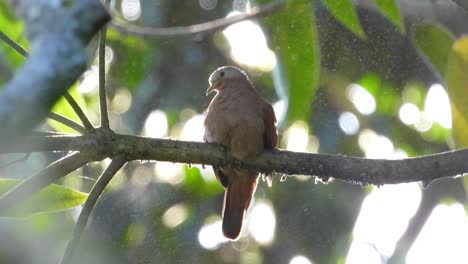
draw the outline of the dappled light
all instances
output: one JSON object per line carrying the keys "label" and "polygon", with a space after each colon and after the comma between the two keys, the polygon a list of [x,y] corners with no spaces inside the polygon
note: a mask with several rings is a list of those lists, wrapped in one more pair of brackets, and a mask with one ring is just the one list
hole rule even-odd
{"label": "dappled light", "polygon": [[98,69],[96,66],[92,66],[91,68],[84,72],[83,76],[83,80],[79,83],[78,88],[79,93],[87,94],[97,90],[98,84]]}
{"label": "dappled light", "polygon": [[308,125],[301,121],[297,121],[290,126],[286,131],[285,129],[284,135],[282,141],[282,145],[288,150],[303,152],[306,151],[312,152],[316,152],[319,147],[319,143],[318,139],[314,136],[309,135]]}
{"label": "dappled light", "polygon": [[209,250],[214,250],[220,246],[223,243],[228,241],[224,236],[222,233],[221,228],[222,223],[221,220],[216,220],[216,221],[203,225],[198,234],[198,240],[201,246],[206,249]]}
{"label": "dappled light", "polygon": [[359,130],[360,126],[358,118],[353,113],[349,112],[344,112],[340,114],[338,122],[340,127],[344,133],[348,135],[352,135],[356,134]]}
{"label": "dappled light", "polygon": [[432,126],[433,122],[432,121],[428,116],[426,112],[420,112],[420,114],[415,124],[415,128],[420,132],[426,132],[430,130]]}
{"label": "dappled light", "polygon": [[157,180],[164,183],[168,183],[174,185],[181,183],[183,179],[183,165],[178,163],[166,162],[156,162],[154,169],[156,177]]}
{"label": "dappled light", "polygon": [[199,3],[202,8],[208,11],[212,10],[217,7],[218,1],[219,0],[199,0]]}
{"label": "dappled light", "polygon": [[274,238],[275,231],[276,225],[276,218],[271,204],[264,201],[256,201],[255,204],[251,210],[249,217],[248,228],[250,233],[255,240],[261,245],[268,245],[272,243]]}
{"label": "dappled light", "polygon": [[465,246],[468,245],[468,220],[464,206],[458,203],[449,205],[445,204],[438,205],[432,212],[413,245],[408,253],[406,260],[408,264],[425,263],[429,264],[436,263],[465,263],[468,258],[468,253]]}
{"label": "dappled light", "polygon": [[369,115],[373,113],[376,109],[376,102],[373,96],[364,88],[361,85],[353,83],[354,84],[351,84],[347,87],[346,92],[348,98],[354,105],[359,112],[364,115]]}
{"label": "dappled light", "polygon": [[162,217],[162,221],[164,225],[170,228],[175,228],[186,220],[188,216],[188,211],[186,206],[182,203],[175,205],[171,207],[164,213]]}
{"label": "dappled light", "polygon": [[306,151],[309,140],[308,127],[306,123],[299,121],[297,121],[290,127],[285,131],[284,136],[284,137],[286,141],[285,147],[286,145],[286,149],[294,151],[302,151],[302,152]]}
{"label": "dappled light", "polygon": [[204,121],[204,116],[200,114],[196,114],[186,121],[181,132],[180,137],[181,139],[189,141],[194,141],[201,142],[203,141],[204,129],[203,123]]}
{"label": "dappled light", "polygon": [[409,103],[405,103],[400,107],[399,112],[399,117],[402,122],[407,125],[411,125],[415,124],[418,120],[420,115],[420,112],[418,108],[415,104]]}
{"label": "dappled light", "polygon": [[136,20],[140,17],[141,13],[141,9],[140,0],[122,0],[121,2],[121,6],[122,14],[124,18],[130,21],[132,21]]}
{"label": "dappled light", "polygon": [[353,230],[353,241],[347,257],[346,264],[360,263],[369,256],[368,263],[380,263],[380,259],[385,259],[391,256],[394,250],[397,241],[406,229],[408,222],[414,214],[419,205],[421,198],[421,192],[419,186],[414,182],[409,184],[403,184],[383,186],[379,188],[373,188],[371,193],[365,198],[362,204],[360,212]]}
{"label": "dappled light", "polygon": [[131,105],[132,101],[132,96],[130,92],[126,89],[120,89],[118,90],[117,90],[115,95],[110,104],[112,111],[118,114],[121,114],[127,112]]}
{"label": "dappled light", "polygon": [[[256,68],[263,71],[270,71],[276,66],[276,58],[274,53],[269,49],[263,32],[259,25],[251,21],[244,21],[230,26],[222,32],[228,41],[231,51],[231,55],[235,61],[242,65]],[[238,12],[233,12],[227,17],[238,14]]]}
{"label": "dappled light", "polygon": [[452,119],[449,99],[447,93],[442,85],[438,84],[434,84],[430,86],[426,96],[426,98],[424,106],[424,110],[428,118],[434,122],[439,123],[442,127],[447,128],[452,128]]}
{"label": "dappled light", "polygon": [[[468,120],[467,87],[468,47],[466,7],[454,0],[439,5],[433,1],[363,1],[203,0],[151,1],[133,0],[105,1],[79,0],[57,5],[55,0],[31,1],[0,1],[0,123],[0,263],[88,263],[129,263],[312,264],[316,263],[377,264],[404,260],[408,263],[468,263],[467,168],[466,164]],[[222,213],[226,189],[237,195],[229,203],[246,207],[245,194],[252,195],[242,223],[237,210]],[[209,135],[222,131],[219,141],[204,144],[205,120],[210,113],[221,113],[207,128]],[[216,89],[223,106],[206,112],[215,93],[204,96],[209,84]],[[263,99],[257,97],[243,77],[244,72]],[[254,195],[246,186],[254,186],[258,182]],[[235,159],[237,152],[249,154]]]}
{"label": "dappled light", "polygon": [[313,262],[306,257],[301,255],[296,255],[298,256],[294,256],[289,263],[290,264],[313,264]]}
{"label": "dappled light", "polygon": [[168,126],[166,114],[165,115],[164,111],[159,110],[155,110],[150,113],[146,119],[144,126],[144,134],[145,136],[157,138],[166,137],[168,133]]}
{"label": "dappled light", "polygon": [[372,130],[368,129],[364,129],[359,133],[358,138],[358,142],[360,147],[368,158],[384,158],[388,159],[390,158],[394,158],[395,153],[395,149],[392,141],[387,137],[383,135],[378,134]]}

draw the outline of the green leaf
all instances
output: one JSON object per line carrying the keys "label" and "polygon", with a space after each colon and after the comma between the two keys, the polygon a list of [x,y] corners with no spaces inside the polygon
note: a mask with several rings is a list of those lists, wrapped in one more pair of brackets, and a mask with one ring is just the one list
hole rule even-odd
{"label": "green leaf", "polygon": [[138,38],[133,36],[125,36],[110,28],[108,29],[107,36],[107,41],[114,51],[117,56],[114,56],[114,64],[113,62],[109,74],[116,80],[120,81],[128,89],[132,90],[139,86],[148,73],[145,70],[150,63],[155,59],[157,52],[151,49],[157,49],[157,44],[153,44],[153,46],[147,45],[145,42]]}
{"label": "green leaf", "polygon": [[270,16],[264,20],[265,26],[268,28],[270,45],[275,52],[280,63],[281,75],[284,79],[283,83],[288,89],[288,114],[287,119],[291,121],[299,119],[308,120],[310,115],[311,103],[317,89],[320,70],[320,62],[319,45],[316,27],[311,5],[311,1],[297,0],[290,0],[284,9]]}
{"label": "green leaf", "polygon": [[406,32],[403,19],[400,14],[397,2],[394,0],[374,0],[380,12],[389,19],[389,21],[395,25],[402,34]]}
{"label": "green leaf", "polygon": [[[29,198],[12,207],[11,209],[4,212],[0,212],[0,216],[7,217],[27,217],[35,214],[57,212],[75,207],[84,203],[88,195],[84,193],[77,191],[56,184],[52,184],[34,194]],[[23,181],[12,179],[4,179],[0,179],[0,196],[22,182]]]}
{"label": "green leaf", "polygon": [[446,71],[447,63],[448,56],[454,41],[454,36],[446,29],[439,25],[429,24],[418,24],[415,28],[412,37],[414,43],[418,50],[426,60],[440,78],[443,81],[445,76]]}
{"label": "green leaf", "polygon": [[366,35],[361,25],[355,8],[351,0],[322,0],[325,6],[334,17],[341,23],[351,31],[355,34],[362,39],[367,39]]}
{"label": "green leaf", "polygon": [[[77,123],[81,124],[80,120],[72,108],[64,97],[60,98],[52,108],[51,111],[52,112],[59,114],[77,122]],[[69,92],[73,98],[77,101],[78,105],[84,110],[86,109],[86,103],[83,95],[79,93],[77,87],[77,82],[69,90]],[[49,125],[55,129],[59,132],[70,133],[76,133],[76,131],[63,124],[50,119],[47,120]]]}
{"label": "green leaf", "polygon": [[[26,49],[28,49],[28,42],[24,35],[24,27],[22,21],[18,20],[14,15],[8,4],[4,0],[0,0],[0,23],[2,32],[21,46]],[[24,57],[6,43],[0,40],[0,52],[5,59],[9,66],[13,69],[17,68],[24,62]]]}
{"label": "green leaf", "polygon": [[199,169],[195,167],[191,168],[184,166],[184,170],[185,174],[184,183],[185,187],[189,192],[197,197],[202,198],[210,197],[223,191],[221,184],[217,181],[208,181],[204,180],[201,174]]}
{"label": "green leaf", "polygon": [[452,119],[452,133],[455,143],[455,148],[463,148],[468,147],[468,67],[468,36],[465,36],[456,41],[449,53],[447,66],[446,79],[448,92],[451,103]]}

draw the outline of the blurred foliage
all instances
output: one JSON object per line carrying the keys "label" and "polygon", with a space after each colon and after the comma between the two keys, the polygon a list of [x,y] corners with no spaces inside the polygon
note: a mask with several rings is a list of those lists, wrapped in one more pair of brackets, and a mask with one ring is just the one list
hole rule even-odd
{"label": "blurred foliage", "polygon": [[323,2],[328,9],[339,22],[340,22],[351,31],[358,36],[363,39],[367,38],[359,20],[359,18],[355,8],[351,0],[342,0],[338,1],[332,0],[323,0]]}
{"label": "blurred foliage", "polygon": [[[6,211],[0,216],[17,217],[28,217],[34,214],[43,213],[48,213],[61,211],[75,207],[83,203],[88,196],[87,194],[70,189],[63,186],[52,184],[35,194]],[[13,179],[0,179],[0,196],[1,196],[19,184],[21,181]]]}
{"label": "blurred foliage", "polygon": [[[238,65],[248,71],[259,91],[272,102],[282,101],[287,103],[280,130],[280,148],[287,148],[290,142],[298,138],[307,139],[305,145],[317,144],[318,152],[348,155],[365,156],[369,153],[361,144],[363,134],[373,134],[378,138],[388,139],[394,151],[402,151],[410,157],[450,150],[451,132],[458,147],[462,147],[468,126],[465,122],[466,54],[466,38],[455,40],[453,26],[466,24],[466,18],[454,16],[454,24],[440,25],[436,17],[432,23],[420,23],[427,17],[413,16],[410,9],[400,10],[396,0],[374,0],[369,7],[359,1],[303,0],[289,0],[285,8],[259,21],[269,47],[276,54],[277,64],[275,70],[263,72],[248,65]],[[200,230],[219,221],[222,209],[223,190],[209,170],[194,166],[173,167],[176,173],[161,170],[152,162],[141,163],[128,164],[115,178],[98,203],[75,263],[288,263],[294,256],[302,255],[317,263],[344,263],[353,239],[353,227],[360,212],[363,199],[372,189],[338,182],[328,184],[314,183],[312,178],[292,177],[282,183],[275,179],[272,189],[260,182],[252,207],[261,201],[272,206],[276,222],[273,242],[261,243],[246,229],[246,235],[236,242],[223,241],[211,248],[205,248],[200,241]],[[164,112],[168,128],[164,136],[187,140],[202,140],[197,116],[205,110],[210,100],[205,94],[209,74],[218,66],[235,63],[229,44],[220,32],[210,35],[198,35],[187,38],[152,40],[121,34],[109,27],[107,45],[112,54],[106,75],[111,123],[117,132],[144,134],[146,117],[155,109]],[[75,210],[67,210],[59,213],[35,215],[22,221],[0,219],[0,263],[53,263],[59,260],[74,224]],[[242,1],[216,1],[213,7],[200,7],[210,1],[161,1],[140,1],[140,17],[128,23],[157,27],[190,25],[223,17]],[[87,193],[107,162],[89,164],[61,182],[62,186],[52,185],[36,196],[29,213],[57,211],[81,204],[87,195],[62,187],[67,185]],[[453,130],[448,129],[435,122],[426,130],[421,130],[416,123],[404,123],[398,114],[403,104],[414,105],[418,115],[424,113],[429,86],[440,81],[446,82],[452,105]],[[77,87],[89,79],[84,76],[69,90],[94,124],[98,123],[97,84],[93,83],[85,93]],[[0,0],[0,30],[28,49],[23,26],[15,17],[4,0]],[[0,41],[0,83],[6,83],[24,59],[4,43]],[[21,179],[26,173],[62,156],[62,153],[44,153],[36,156],[16,170],[0,170],[1,175]],[[349,95],[350,84],[357,84],[370,94],[375,103],[375,112],[363,114]],[[354,134],[346,134],[338,118],[347,111],[357,118],[358,128]],[[308,127],[307,135],[286,136],[283,132],[300,119]],[[60,100],[51,110],[79,122],[65,100]],[[49,120],[42,128],[66,132],[73,131]],[[90,46],[90,72],[97,66],[95,43]],[[111,6],[112,12],[123,14],[124,0],[116,0]],[[16,182],[0,180],[0,188],[11,188]],[[0,156],[1,165],[12,158]],[[123,102],[130,102],[130,108],[122,110]],[[269,3],[273,0],[259,0],[258,5]],[[34,241],[47,241],[39,245]]]}
{"label": "blurred foliage", "polygon": [[[55,103],[51,110],[53,112],[59,114],[72,120],[80,124],[80,120],[66,99],[62,97],[62,98]],[[70,94],[75,100],[83,109],[88,109],[83,95],[77,91],[78,85],[76,82],[69,90]],[[57,131],[65,133],[76,133],[74,130],[54,120],[48,119],[47,121],[49,125]]]}
{"label": "blurred foliage", "polygon": [[400,13],[397,2],[396,0],[375,0],[375,2],[380,12],[388,18],[397,28],[400,32],[400,33],[405,34],[406,31],[403,19]]}
{"label": "blurred foliage", "polygon": [[[122,36],[114,30],[110,29],[107,34],[107,44],[111,46],[117,53],[122,55],[115,59],[117,60],[113,65],[112,70],[110,74],[115,75],[121,75],[122,85],[131,90],[135,89],[141,82],[148,73],[145,70],[145,66],[150,62],[151,58],[148,54],[150,50],[148,47],[149,43],[141,41],[139,38],[131,36]],[[125,52],[130,50],[133,52]]]}
{"label": "blurred foliage", "polygon": [[463,37],[455,41],[449,52],[446,74],[446,81],[449,95],[451,99],[451,103],[453,131],[453,135],[456,148],[461,148],[468,147],[468,139],[467,135],[468,127],[468,97],[466,96],[468,84],[468,37]]}
{"label": "blurred foliage", "polygon": [[445,80],[445,75],[446,73],[448,56],[454,41],[454,36],[446,29],[439,25],[431,24],[420,24],[415,27],[413,35],[413,40],[418,49],[422,54],[428,61],[431,66],[434,67],[435,72],[440,76],[441,80]]}
{"label": "blurred foliage", "polygon": [[288,1],[287,7],[266,19],[267,30],[271,33],[270,38],[272,46],[276,52],[282,72],[281,76],[283,79],[284,85],[288,88],[286,101],[288,102],[288,121],[300,119],[306,120],[309,119],[309,112],[303,109],[309,109],[310,103],[314,95],[317,88],[320,69],[320,58],[314,14],[307,11],[311,9],[311,1],[298,0]]}

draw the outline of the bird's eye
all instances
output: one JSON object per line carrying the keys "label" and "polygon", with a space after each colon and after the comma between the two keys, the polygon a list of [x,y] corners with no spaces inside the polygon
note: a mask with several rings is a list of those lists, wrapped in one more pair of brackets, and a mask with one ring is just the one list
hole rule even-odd
{"label": "bird's eye", "polygon": [[223,78],[225,74],[222,70],[220,73],[221,78],[222,76]]}

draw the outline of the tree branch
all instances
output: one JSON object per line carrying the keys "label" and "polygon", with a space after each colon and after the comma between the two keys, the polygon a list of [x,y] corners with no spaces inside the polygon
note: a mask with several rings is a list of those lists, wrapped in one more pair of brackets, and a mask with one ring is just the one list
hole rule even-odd
{"label": "tree branch", "polygon": [[60,263],[71,263],[73,256],[75,250],[79,242],[82,233],[88,222],[89,217],[97,201],[101,195],[105,188],[116,173],[124,166],[127,161],[124,157],[118,157],[112,161],[109,166],[102,174],[98,179],[90,192],[88,197],[85,203],[75,226],[72,237],[67,246],[66,250]]}
{"label": "tree branch", "polygon": [[468,172],[468,149],[447,152],[414,158],[399,160],[368,159],[335,155],[293,152],[282,150],[267,151],[257,157],[244,160],[239,160],[233,157],[227,149],[216,144],[212,144],[164,139],[148,138],[128,135],[114,134],[110,130],[98,130],[94,133],[87,133],[82,136],[73,137],[67,136],[32,137],[26,139],[24,144],[10,145],[0,150],[0,153],[15,152],[48,151],[85,151],[89,154],[108,157],[124,156],[129,160],[152,160],[167,161],[194,164],[209,164],[219,166],[228,166],[256,170],[262,172],[275,172],[290,175],[296,174],[314,176],[326,181],[331,177],[335,179],[357,184],[370,184],[379,185],[423,181],[432,181],[437,179],[456,176]]}
{"label": "tree branch", "polygon": [[278,10],[286,5],[287,0],[278,0],[260,7],[254,7],[250,13],[245,13],[225,18],[218,19],[203,23],[189,26],[172,27],[164,28],[142,27],[143,26],[129,25],[128,23],[120,21],[115,17],[111,23],[111,26],[119,32],[125,34],[137,35],[142,37],[161,38],[166,38],[186,37],[198,34],[205,34],[210,33],[228,26],[242,21],[266,16]]}
{"label": "tree branch", "polygon": [[[74,99],[69,93],[67,90],[64,94],[64,97],[85,126],[87,130],[93,129],[93,127],[85,114],[78,104]],[[20,54],[24,57],[30,56],[29,55],[29,53],[22,47],[2,32],[0,30],[0,39],[4,40],[8,45],[13,48]],[[61,121],[56,120],[56,121],[61,122]],[[83,132],[78,131],[78,132],[83,133]],[[53,117],[54,113],[52,113]],[[51,116],[50,114],[49,117]]]}
{"label": "tree branch", "polygon": [[[106,37],[107,27],[103,26],[100,33],[99,38],[98,58],[99,68],[99,97],[100,107],[101,123],[101,127],[105,128],[109,128],[109,120],[107,104],[106,86],[105,77],[105,55]],[[105,0],[105,6],[107,7],[109,4],[109,0]]]}
{"label": "tree branch", "polygon": [[1,39],[9,45],[9,46],[13,48],[20,54],[24,57],[28,56],[29,55],[27,51],[16,42],[9,37],[1,31],[0,32],[0,39]]}
{"label": "tree branch", "polygon": [[468,1],[466,0],[451,0],[454,2],[466,12],[468,12]]}
{"label": "tree branch", "polygon": [[48,114],[48,118],[49,118],[65,125],[81,134],[85,132],[85,128],[81,125],[70,119],[61,115],[51,112]]}
{"label": "tree branch", "polygon": [[67,101],[70,105],[81,121],[86,130],[90,130],[94,128],[82,109],[81,108],[76,101],[67,90],[63,95],[63,96]]}
{"label": "tree branch", "polygon": [[108,13],[99,1],[91,0],[74,1],[71,7],[57,4],[53,1],[41,0],[19,0],[10,2],[18,16],[24,20],[32,49],[32,54],[13,78],[0,93],[0,133],[3,139],[1,143],[5,143],[6,139],[13,141],[29,132],[46,117],[50,108],[66,90],[79,76],[84,71],[86,64],[86,56],[85,45],[104,23],[110,19]]}
{"label": "tree branch", "polygon": [[75,152],[63,158],[56,161],[34,175],[30,177],[0,197],[0,211],[4,211],[8,209],[13,205],[27,198],[34,193],[81,167],[91,161],[96,159],[96,157],[90,156],[87,153],[85,154]]}

